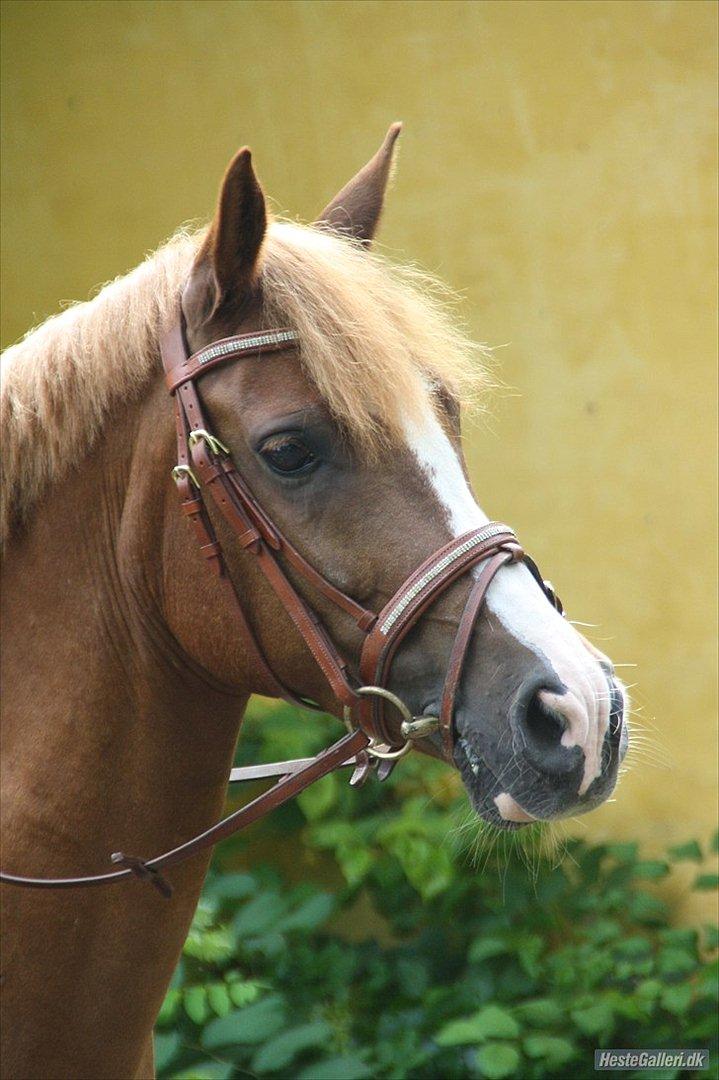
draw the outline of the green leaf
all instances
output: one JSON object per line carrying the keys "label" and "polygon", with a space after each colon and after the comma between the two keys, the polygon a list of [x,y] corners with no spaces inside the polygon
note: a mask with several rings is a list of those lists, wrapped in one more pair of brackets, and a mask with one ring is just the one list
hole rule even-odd
{"label": "green leaf", "polygon": [[263,988],[259,983],[253,980],[240,980],[229,983],[228,987],[229,995],[233,1004],[239,1007],[246,1006],[257,1000]]}
{"label": "green leaf", "polygon": [[487,1005],[478,1012],[475,1019],[481,1031],[484,1038],[514,1038],[518,1036],[520,1031],[518,1023],[508,1011],[496,1005]]}
{"label": "green leaf", "polygon": [[713,853],[719,854],[719,830],[714,833],[712,838],[710,842],[710,848]]}
{"label": "green leaf", "polygon": [[707,950],[712,951],[719,948],[719,927],[716,925],[708,924],[704,924],[703,928],[704,934],[704,946]]}
{"label": "green leaf", "polygon": [[638,852],[638,844],[634,842],[626,843],[613,843],[606,846],[607,853],[617,862],[623,864],[627,864],[632,863],[636,860]]}
{"label": "green leaf", "polygon": [[179,1032],[175,1032],[164,1034],[156,1034],[154,1038],[155,1064],[157,1070],[163,1070],[167,1068],[175,1057],[182,1046],[182,1041]]}
{"label": "green leaf", "polygon": [[420,961],[407,958],[399,958],[396,964],[395,971],[396,979],[404,994],[411,999],[422,998],[426,991],[430,978],[428,967]]}
{"label": "green leaf", "polygon": [[286,941],[282,934],[274,932],[270,932],[253,937],[244,939],[242,944],[244,949],[249,953],[259,953],[269,960],[277,960],[286,953]]}
{"label": "green leaf", "polygon": [[181,959],[177,965],[173,973],[169,986],[170,989],[179,989],[185,984],[185,962]]}
{"label": "green leaf", "polygon": [[702,874],[697,876],[693,884],[692,888],[696,890],[713,890],[719,888],[719,874],[713,873],[706,874]]}
{"label": "green leaf", "polygon": [[657,963],[657,970],[662,976],[676,977],[692,973],[697,965],[695,958],[685,950],[674,947],[665,947],[660,952]]}
{"label": "green leaf", "polygon": [[539,962],[544,949],[544,939],[538,935],[523,934],[518,937],[516,951],[518,960],[525,971],[531,978],[537,978],[540,973],[541,967]]}
{"label": "green leaf", "polygon": [[668,856],[674,861],[688,861],[703,862],[703,854],[700,846],[696,839],[682,844],[672,846],[668,848]]}
{"label": "green leaf", "polygon": [[387,847],[398,859],[408,880],[426,900],[443,892],[449,885],[452,879],[453,869],[452,859],[447,848],[436,844],[429,838],[411,833],[399,833],[391,838]]}
{"label": "green leaf", "polygon": [[353,886],[357,885],[365,878],[372,868],[374,863],[374,855],[368,847],[353,844],[348,846],[342,845],[337,851],[337,857],[344,875],[349,885]]}
{"label": "green leaf", "polygon": [[321,848],[336,849],[343,845],[351,844],[356,836],[356,832],[352,824],[348,821],[337,819],[332,819],[316,825],[310,831],[310,839],[314,845]]}
{"label": "green leaf", "polygon": [[614,943],[614,952],[617,956],[630,959],[644,957],[652,953],[652,947],[651,943],[647,938],[640,935],[632,935]]}
{"label": "green leaf", "polygon": [[523,1041],[524,1050],[528,1057],[544,1060],[550,1068],[559,1068],[575,1057],[576,1053],[576,1046],[568,1040],[560,1037],[543,1034],[534,1034],[526,1037]]}
{"label": "green leaf", "polygon": [[358,1058],[344,1055],[325,1059],[302,1070],[298,1075],[298,1080],[366,1080],[374,1075],[371,1070]]}
{"label": "green leaf", "polygon": [[257,891],[257,880],[249,874],[239,873],[230,873],[228,874],[221,874],[206,884],[203,894],[213,898],[226,899],[245,899]]}
{"label": "green leaf", "polygon": [[571,1017],[581,1032],[586,1035],[595,1036],[610,1034],[614,1026],[614,1013],[608,1002],[599,1002],[583,1009],[576,1009],[571,1012]]}
{"label": "green leaf", "polygon": [[659,936],[661,940],[664,944],[682,948],[696,955],[698,944],[698,932],[693,928],[670,928],[660,931]]}
{"label": "green leaf", "polygon": [[693,991],[691,985],[687,983],[683,983],[677,985],[666,987],[661,996],[660,1003],[662,1007],[669,1012],[674,1014],[681,1015],[685,1013],[691,1004],[693,996]]}
{"label": "green leaf", "polygon": [[180,1072],[173,1072],[172,1080],[229,1080],[235,1073],[234,1063],[215,1060],[211,1061],[200,1062]]}
{"label": "green leaf", "polygon": [[490,1080],[500,1080],[515,1073],[520,1062],[520,1054],[515,1045],[505,1042],[489,1042],[475,1053],[475,1059],[483,1076]]}
{"label": "green leaf", "polygon": [[225,1016],[232,1010],[232,1003],[228,987],[223,983],[218,982],[209,984],[207,987],[208,1002],[213,1012],[218,1016]]}
{"label": "green leaf", "polygon": [[334,773],[330,773],[319,780],[299,794],[297,802],[308,821],[313,822],[323,817],[336,804],[339,788],[338,776]]}
{"label": "green leaf", "polygon": [[206,987],[197,985],[185,988],[183,992],[183,1002],[186,1014],[195,1024],[200,1025],[204,1024],[209,1015],[210,1011],[206,993]]}
{"label": "green leaf", "polygon": [[480,1042],[492,1038],[513,1038],[519,1035],[519,1026],[513,1016],[503,1008],[495,1005],[487,1005],[474,1015],[449,1022],[435,1035],[435,1041],[441,1046],[465,1045]]}
{"label": "green leaf", "polygon": [[207,964],[214,964],[231,959],[234,953],[234,943],[231,935],[227,927],[212,929],[200,929],[192,927],[183,948],[184,955],[190,956]]}
{"label": "green leaf", "polygon": [[703,995],[708,998],[719,999],[719,961],[714,961],[706,965],[706,966],[700,974],[698,981]]}
{"label": "green leaf", "polygon": [[308,899],[296,909],[283,918],[276,928],[282,932],[299,930],[308,931],[314,930],[327,921],[334,910],[336,902],[334,897],[326,893],[318,893]]}
{"label": "green leaf", "polygon": [[267,893],[258,896],[244,904],[239,910],[232,921],[232,926],[236,940],[260,933],[274,927],[286,910],[286,901],[275,893]]}
{"label": "green leaf", "polygon": [[298,1054],[312,1047],[321,1046],[329,1040],[333,1031],[325,1021],[319,1021],[302,1025],[283,1031],[260,1048],[252,1060],[251,1069],[260,1074],[282,1070],[293,1061]]}
{"label": "green leaf", "polygon": [[621,935],[623,931],[620,923],[615,920],[606,918],[599,918],[593,920],[587,925],[586,930],[587,936],[594,942],[598,944],[603,944],[616,938]]}
{"label": "green leaf", "polygon": [[256,1044],[264,1041],[280,1029],[285,1023],[285,1009],[283,999],[278,995],[270,995],[264,999],[211,1021],[203,1031],[201,1041],[204,1048],[210,1050],[237,1044]]}
{"label": "green leaf", "polygon": [[631,898],[629,908],[630,915],[640,923],[648,925],[661,925],[666,924],[669,914],[669,910],[666,903],[658,897],[642,891],[637,891]]}
{"label": "green leaf", "polygon": [[470,962],[478,963],[495,956],[505,954],[511,950],[504,939],[487,937],[489,938],[477,938],[472,944],[469,951],[468,958]]}
{"label": "green leaf", "polygon": [[634,877],[651,880],[656,880],[667,876],[670,868],[666,862],[658,860],[647,860],[635,862],[632,868],[632,874]]}
{"label": "green leaf", "polygon": [[434,1037],[439,1046],[446,1047],[473,1044],[481,1041],[482,1035],[478,1032],[474,1018],[469,1017],[453,1020],[444,1025]]}
{"label": "green leaf", "polygon": [[173,1020],[180,1005],[182,995],[180,989],[169,989],[165,997],[156,1021],[156,1026],[161,1027],[168,1026]]}
{"label": "green leaf", "polygon": [[515,1015],[533,1026],[548,1026],[558,1023],[564,1019],[565,1011],[556,1001],[550,998],[539,998],[523,1002],[515,1008]]}

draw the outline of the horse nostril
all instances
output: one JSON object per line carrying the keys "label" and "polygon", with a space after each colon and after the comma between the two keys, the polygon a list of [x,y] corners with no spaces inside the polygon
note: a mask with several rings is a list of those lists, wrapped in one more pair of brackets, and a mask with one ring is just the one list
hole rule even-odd
{"label": "horse nostril", "polygon": [[532,740],[537,747],[549,750],[553,749],[561,742],[561,738],[565,730],[565,725],[559,716],[543,703],[538,692],[533,694],[526,708],[523,727],[525,732]]}
{"label": "horse nostril", "polygon": [[524,754],[531,764],[541,773],[554,775],[570,773],[577,768],[583,752],[576,746],[562,744],[562,739],[569,727],[570,720],[544,700],[542,695],[549,694],[556,697],[556,690],[538,686],[534,688],[530,695],[517,702],[514,714],[515,733],[523,746]]}

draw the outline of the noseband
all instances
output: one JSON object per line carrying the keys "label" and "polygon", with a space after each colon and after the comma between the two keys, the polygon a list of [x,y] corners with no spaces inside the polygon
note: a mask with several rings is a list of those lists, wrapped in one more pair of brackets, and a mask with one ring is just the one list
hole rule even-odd
{"label": "noseband", "polygon": [[[227,447],[209,428],[196,383],[206,372],[228,362],[298,347],[298,337],[292,329],[261,331],[222,339],[188,356],[181,318],[161,339],[160,347],[167,385],[175,401],[177,463],[172,472],[180,498],[181,511],[188,518],[207,563],[231,602],[240,636],[260,678],[257,692],[304,707],[319,707],[290,690],[272,670],[246,616],[205,503],[205,492],[226,522],[240,547],[253,557],[303,639],[333,692],[336,714],[344,720],[349,733],[315,758],[231,770],[230,782],[273,776],[282,777],[270,790],[186,843],[148,861],[117,852],[110,857],[119,870],[87,877],[31,878],[0,872],[0,881],[26,887],[61,888],[110,884],[133,876],[152,883],[166,896],[172,891],[160,870],[180,862],[255,821],[334,769],[354,764],[350,784],[361,785],[374,768],[380,781],[415,743],[439,732],[443,757],[453,762],[455,703],[470,642],[490,584],[503,565],[523,560],[552,605],[561,613],[561,603],[507,525],[491,522],[457,537],[430,556],[409,576],[379,613],[361,606],[312,567],[265,513],[236,468]],[[471,587],[452,648],[438,716],[413,716],[404,703],[388,689],[393,661],[402,642],[432,604],[460,577],[482,563]],[[320,620],[289,578],[284,566],[291,567],[311,588],[350,616],[365,636],[358,663],[362,684],[357,683]],[[389,722],[388,705],[396,712],[394,723]],[[432,741],[425,741],[424,748],[437,753]]]}

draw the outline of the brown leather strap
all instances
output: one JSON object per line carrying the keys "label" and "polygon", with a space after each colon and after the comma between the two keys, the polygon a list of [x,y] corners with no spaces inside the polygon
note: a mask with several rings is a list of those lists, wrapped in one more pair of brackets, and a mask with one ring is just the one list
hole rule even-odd
{"label": "brown leather strap", "polygon": [[[400,588],[380,612],[375,625],[365,641],[361,656],[360,673],[364,682],[382,686],[386,684],[394,657],[403,640],[425,611],[455,580],[475,565],[507,545],[516,545],[516,538],[508,527],[499,523],[492,522],[454,539],[426,560]],[[364,698],[361,707],[361,718],[366,730],[371,726],[380,731],[382,739],[390,745],[397,745],[397,737],[388,724],[384,702],[379,698]]]}
{"label": "brown leather strap", "polygon": [[[117,853],[117,860],[125,863],[126,868],[101,874],[76,877],[44,878],[26,877],[0,871],[0,881],[22,887],[53,889],[64,889],[112,884],[135,877],[144,877],[148,880],[160,871],[182,862],[246,827],[295,796],[312,783],[345,764],[368,745],[369,740],[363,732],[355,730],[338,741],[297,770],[290,771],[270,789],[190,840],[149,860],[143,860]],[[128,863],[131,858],[133,866]]]}
{"label": "brown leather strap", "polygon": [[166,380],[169,390],[173,392],[184,383],[219,365],[251,353],[257,355],[286,349],[297,343],[299,337],[292,329],[283,328],[278,330],[253,332],[219,340],[200,350],[191,357],[186,356],[185,350],[173,350],[174,363],[166,369]]}
{"label": "brown leather strap", "polygon": [[[259,567],[274,589],[328,682],[340,706],[354,707],[358,700],[346,674],[346,665],[314,613],[298,593],[275,558],[272,551],[283,550],[293,564],[314,584],[321,583],[323,591],[353,615],[361,625],[370,625],[374,616],[332,586],[306,563],[302,556],[287,544],[263,512],[232,464],[215,451],[208,435],[202,404],[191,374],[176,388],[175,405],[180,418],[177,423],[178,437],[178,463],[183,464],[187,459],[187,444],[191,443],[192,469],[237,537],[239,544],[255,555]],[[178,355],[184,355],[184,341],[181,329],[177,324],[160,340],[164,367],[172,372],[177,366]],[[217,345],[225,346],[222,362],[249,352],[248,342],[256,342],[256,336],[244,335],[235,339],[225,339]],[[201,351],[194,369],[205,371],[219,357],[211,357],[203,363]],[[197,431],[206,433],[201,439],[196,437]],[[276,685],[280,681],[273,675]]]}
{"label": "brown leather strap", "polygon": [[516,555],[511,551],[501,550],[486,562],[470,592],[451,651],[447,672],[443,689],[439,719],[443,748],[448,761],[452,761],[454,740],[453,725],[456,696],[473,631],[489,587],[497,572],[504,564],[513,561]]}

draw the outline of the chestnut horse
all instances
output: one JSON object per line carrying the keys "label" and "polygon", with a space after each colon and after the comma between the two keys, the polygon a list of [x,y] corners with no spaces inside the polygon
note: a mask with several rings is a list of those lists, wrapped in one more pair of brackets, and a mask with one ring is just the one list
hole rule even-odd
{"label": "chestnut horse", "polygon": [[[393,125],[380,149],[311,227],[271,220],[247,150],[240,151],[226,171],[214,220],[204,233],[178,235],[134,271],[36,329],[5,354],[2,406],[4,444],[3,853],[3,870],[41,876],[92,874],[106,869],[109,851],[158,853],[205,829],[220,816],[240,721],[250,694],[264,688],[253,654],[241,646],[230,601],[209,572],[179,511],[170,471],[175,462],[173,412],[161,371],[158,341],[182,309],[188,344],[193,352],[225,336],[277,327],[291,327],[300,348],[257,355],[211,370],[202,381],[203,400],[242,477],[271,519],[326,579],[375,611],[429,554],[487,520],[470,490],[460,447],[459,407],[483,381],[481,355],[453,325],[431,282],[368,251],[381,213],[399,125]],[[4,887],[4,1075],[13,1078],[127,1078],[153,1075],[152,1029],[199,898],[209,858],[201,853],[172,870],[173,900],[138,882],[55,893]],[[458,700],[454,757],[477,813],[501,827],[582,812],[607,799],[626,745],[625,703],[609,663],[550,605],[525,564],[504,565],[489,586],[484,616],[474,629]],[[337,708],[326,682],[282,605],[221,519],[211,512],[233,581],[263,653],[286,687],[332,712]],[[389,685],[418,715],[436,711],[460,614],[472,583],[470,573],[448,588],[403,643]],[[355,668],[362,638],[356,625],[290,568],[286,572]]]}

